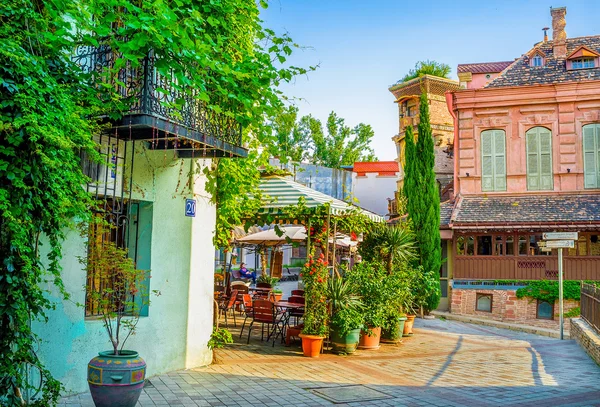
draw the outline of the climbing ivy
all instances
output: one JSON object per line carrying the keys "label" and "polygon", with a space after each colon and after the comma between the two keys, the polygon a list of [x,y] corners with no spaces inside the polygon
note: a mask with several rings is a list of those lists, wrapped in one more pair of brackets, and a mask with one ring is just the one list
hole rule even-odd
{"label": "climbing ivy", "polygon": [[[92,0],[81,2],[62,0],[3,0],[0,5],[0,176],[0,370],[0,405],[22,405],[22,392],[29,387],[23,366],[35,367],[43,377],[41,394],[33,405],[46,406],[56,404],[61,387],[35,354],[36,340],[30,321],[47,319],[46,310],[54,305],[42,287],[48,279],[67,297],[61,278],[60,264],[64,231],[89,216],[90,198],[83,188],[87,181],[80,168],[80,153],[85,152],[92,160],[97,159],[93,137],[103,130],[94,117],[118,118],[135,100],[122,98],[115,83],[124,86],[116,72],[127,66],[137,67],[149,52],[154,52],[156,72],[170,79],[169,86],[181,95],[165,105],[178,109],[186,98],[194,97],[203,103],[204,108],[232,119],[247,130],[245,142],[251,135],[259,142],[267,142],[263,119],[281,107],[281,93],[276,86],[307,70],[283,64],[296,46],[287,35],[280,36],[263,27],[259,15],[259,5],[245,0],[180,0],[169,2],[161,0]],[[98,75],[84,74],[71,58],[78,46],[107,47],[117,55],[113,69]],[[229,185],[238,187],[257,185],[257,177],[249,177],[242,160],[231,164],[217,164]],[[219,216],[235,218],[238,209],[226,200]]]}
{"label": "climbing ivy", "polygon": [[[518,288],[516,292],[517,297],[520,298],[528,297],[530,298],[553,303],[559,298],[559,288],[558,281],[540,280],[534,280],[530,281],[520,281],[520,283],[528,284],[524,287]],[[581,281],[575,280],[567,280],[563,282],[563,298],[569,300],[580,300]],[[591,281],[586,281],[586,283],[595,284]],[[506,281],[499,281],[502,283]]]}

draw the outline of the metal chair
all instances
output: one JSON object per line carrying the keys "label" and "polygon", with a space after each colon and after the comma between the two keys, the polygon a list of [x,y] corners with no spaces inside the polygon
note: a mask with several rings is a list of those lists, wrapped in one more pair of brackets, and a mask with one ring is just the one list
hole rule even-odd
{"label": "metal chair", "polygon": [[264,326],[267,325],[267,342],[273,336],[273,348],[275,344],[275,340],[278,335],[277,332],[277,328],[279,328],[279,332],[283,335],[283,327],[279,327],[282,323],[281,318],[278,318],[277,310],[274,304],[267,300],[254,300],[252,308],[252,321],[250,325],[247,340],[248,344],[254,322],[261,323],[261,340],[264,340]]}
{"label": "metal chair", "polygon": [[[237,300],[238,291],[236,290],[232,290],[230,295],[228,299],[224,299],[219,305],[219,310],[224,314],[225,318],[225,326],[228,327],[227,311],[234,310],[236,300]],[[232,312],[234,321],[234,327],[238,326],[236,325],[235,312]]]}

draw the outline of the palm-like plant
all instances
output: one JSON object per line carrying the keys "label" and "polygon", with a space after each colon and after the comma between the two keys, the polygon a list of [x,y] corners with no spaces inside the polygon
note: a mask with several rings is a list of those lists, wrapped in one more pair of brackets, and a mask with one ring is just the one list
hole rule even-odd
{"label": "palm-like plant", "polygon": [[380,251],[386,260],[386,268],[389,274],[391,274],[394,262],[394,260],[398,260],[402,262],[406,262],[416,258],[416,248],[413,234],[408,228],[395,225],[391,227],[386,227],[383,232],[382,239],[379,246]]}
{"label": "palm-like plant", "polygon": [[353,329],[362,328],[364,321],[362,313],[363,304],[361,298],[357,295],[353,286],[347,281],[341,278],[337,278],[328,280],[327,295],[331,308],[332,318],[331,323],[342,335]]}

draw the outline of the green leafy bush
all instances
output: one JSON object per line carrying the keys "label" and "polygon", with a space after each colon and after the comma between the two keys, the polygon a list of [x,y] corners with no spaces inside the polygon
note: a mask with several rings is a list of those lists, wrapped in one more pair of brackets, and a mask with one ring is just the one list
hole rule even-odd
{"label": "green leafy bush", "polygon": [[223,348],[225,345],[233,343],[233,338],[230,332],[225,328],[218,328],[217,326],[213,326],[213,331],[207,345],[210,350]]}
{"label": "green leafy bush", "polygon": [[330,323],[330,327],[336,330],[342,336],[346,334],[350,331],[359,328],[363,328],[364,323],[363,306],[361,299],[355,292],[355,286],[345,278],[339,277],[328,281],[327,292],[328,301],[331,307],[332,316]]}
{"label": "green leafy bush", "polygon": [[327,298],[327,283],[329,276],[327,265],[327,261],[324,260],[323,254],[315,260],[312,256],[303,269],[301,274],[305,287],[305,303],[304,326],[302,333],[308,335],[317,335],[322,336],[326,335],[328,323]]}

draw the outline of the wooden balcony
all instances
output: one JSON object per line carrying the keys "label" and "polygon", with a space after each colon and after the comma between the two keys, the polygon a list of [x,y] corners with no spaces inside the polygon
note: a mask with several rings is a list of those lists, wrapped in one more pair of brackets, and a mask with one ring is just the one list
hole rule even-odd
{"label": "wooden balcony", "polygon": [[[545,279],[552,280],[558,278],[558,261],[557,256],[456,256],[454,262],[453,279],[494,280],[541,280]],[[600,280],[600,256],[586,256],[570,257],[564,256],[564,279],[573,280]]]}

